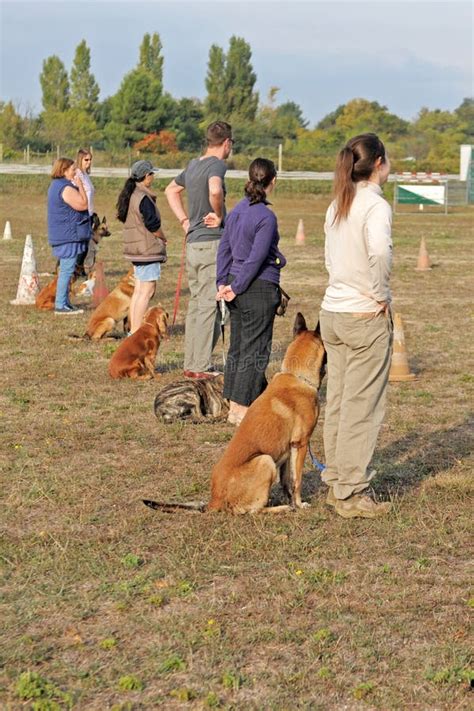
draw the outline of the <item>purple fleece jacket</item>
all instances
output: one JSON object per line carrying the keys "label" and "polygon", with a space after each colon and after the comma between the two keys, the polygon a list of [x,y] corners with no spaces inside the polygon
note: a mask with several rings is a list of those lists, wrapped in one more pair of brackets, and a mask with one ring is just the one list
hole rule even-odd
{"label": "purple fleece jacket", "polygon": [[279,236],[276,215],[268,208],[266,203],[258,203],[251,205],[249,198],[243,198],[227,216],[224,230],[220,240],[217,257],[217,287],[227,284],[227,278],[229,274],[235,277],[232,283],[232,289],[236,295],[246,291],[251,282],[257,278],[279,284],[280,278],[280,270],[286,265],[286,259],[278,249]]}

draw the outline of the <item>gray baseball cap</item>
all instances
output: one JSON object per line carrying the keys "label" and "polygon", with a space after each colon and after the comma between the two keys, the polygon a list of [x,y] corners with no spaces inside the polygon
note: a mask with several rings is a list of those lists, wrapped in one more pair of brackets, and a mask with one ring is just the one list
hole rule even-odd
{"label": "gray baseball cap", "polygon": [[153,167],[152,163],[147,160],[137,160],[131,167],[131,177],[138,180],[142,179],[147,175],[151,173],[156,173],[158,170],[158,168]]}

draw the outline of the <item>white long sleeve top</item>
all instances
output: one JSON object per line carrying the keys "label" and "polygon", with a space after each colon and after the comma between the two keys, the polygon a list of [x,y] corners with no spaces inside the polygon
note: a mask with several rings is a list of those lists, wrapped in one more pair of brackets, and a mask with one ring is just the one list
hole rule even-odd
{"label": "white long sleeve top", "polygon": [[334,200],[327,210],[325,224],[325,262],[329,277],[329,282],[322,304],[323,309],[334,312],[371,313],[378,310],[377,302],[391,302],[391,296],[389,283],[392,260],[392,242],[391,235],[392,213],[390,206],[383,197],[381,188],[378,184],[370,182],[358,182],[356,186],[356,193],[347,218],[334,223],[336,205]]}
{"label": "white long sleeve top", "polygon": [[87,197],[88,205],[88,209],[89,215],[92,215],[94,211],[94,196],[95,190],[91,180],[87,172],[78,170],[83,183],[85,192]]}

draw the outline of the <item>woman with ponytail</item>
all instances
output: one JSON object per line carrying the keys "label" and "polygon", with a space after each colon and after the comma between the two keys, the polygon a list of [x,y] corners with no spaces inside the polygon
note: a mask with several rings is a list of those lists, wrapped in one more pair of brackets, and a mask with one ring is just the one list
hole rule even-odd
{"label": "woman with ponytail", "polygon": [[256,158],[249,167],[249,179],[245,187],[245,196],[228,215],[217,254],[217,300],[225,300],[229,306],[231,321],[231,334],[224,379],[224,397],[230,400],[229,422],[239,424],[249,406],[266,388],[265,372],[270,356],[273,328],[276,308],[280,302],[280,272],[287,261],[278,249],[279,236],[276,216],[269,208],[268,198],[274,187],[276,179],[276,170],[272,161],[262,158]]}
{"label": "woman with ponytail", "polygon": [[166,239],[161,228],[161,218],[156,202],[156,196],[150,189],[153,182],[155,169],[148,160],[139,160],[132,165],[131,172],[119,196],[117,204],[117,217],[124,225],[124,256],[134,265],[135,286],[130,305],[129,316],[131,333],[135,332],[142,324],[143,317],[156,290],[156,284],[161,274],[161,263],[166,262]]}
{"label": "woman with ponytail", "polygon": [[393,329],[390,308],[391,297],[389,283],[392,259],[391,209],[381,193],[390,171],[390,163],[383,144],[375,134],[367,133],[352,138],[340,152],[337,159],[334,183],[334,199],[327,211],[325,225],[325,261],[330,280],[321,306],[320,319],[321,333],[327,353],[328,367],[327,401],[324,426],[324,440],[326,464],[322,477],[329,488],[327,503],[345,518],[360,517],[371,518],[388,513],[391,503],[377,503],[370,494],[369,483],[376,472],[368,470],[385,410],[385,397],[390,366]]}

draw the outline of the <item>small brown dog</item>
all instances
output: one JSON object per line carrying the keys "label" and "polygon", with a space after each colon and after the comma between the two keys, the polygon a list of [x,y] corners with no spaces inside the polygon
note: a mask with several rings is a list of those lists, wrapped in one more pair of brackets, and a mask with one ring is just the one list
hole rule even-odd
{"label": "small brown dog", "polygon": [[160,342],[167,334],[167,320],[169,316],[161,307],[157,306],[149,309],[144,316],[143,323],[137,331],[125,339],[119,346],[113,355],[109,363],[109,375],[115,379],[128,377],[134,379],[145,380],[160,376],[155,370],[155,361]]}
{"label": "small brown dog", "polygon": [[[39,310],[53,310],[55,307],[55,302],[57,287],[58,275],[56,275],[38,294],[35,301],[36,308]],[[73,285],[77,278],[76,272],[72,277],[70,282],[69,293],[70,298],[74,292]]]}
{"label": "small brown dog", "polygon": [[[211,500],[207,505],[201,502],[183,503],[144,501],[149,507],[170,512],[180,509],[203,511],[225,511],[235,514],[285,511],[309,506],[301,501],[302,472],[308,445],[319,415],[318,392],[325,370],[326,355],[318,325],[314,331],[308,331],[303,315],[298,312],[294,325],[294,338],[286,352],[280,372],[275,375],[264,392],[252,403],[221,458],[213,468],[211,479]],[[267,506],[271,488],[279,476],[284,491],[291,504],[272,507]]]}
{"label": "small brown dog", "polygon": [[119,283],[98,306],[91,315],[86,332],[84,337],[94,340],[98,340],[104,337],[107,333],[112,331],[117,323],[124,320],[128,317],[131,299],[135,285],[135,278],[132,267]]}

